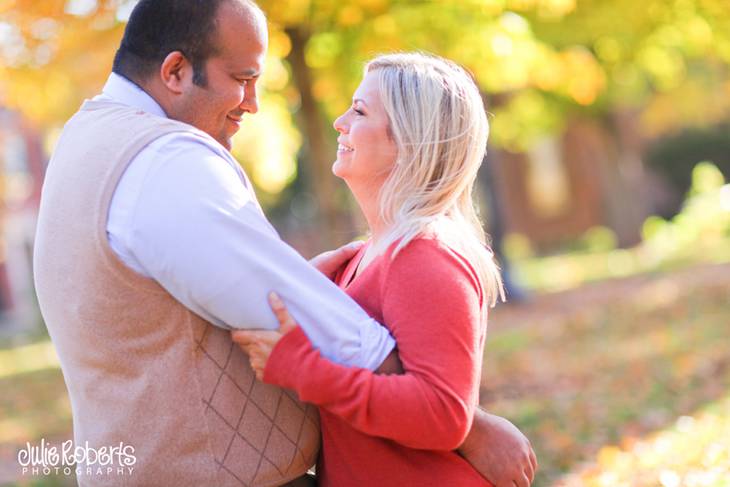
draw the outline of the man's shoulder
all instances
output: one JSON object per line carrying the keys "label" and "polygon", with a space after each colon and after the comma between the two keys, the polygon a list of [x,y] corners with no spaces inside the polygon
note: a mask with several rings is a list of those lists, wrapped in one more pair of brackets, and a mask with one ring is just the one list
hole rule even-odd
{"label": "man's shoulder", "polygon": [[152,136],[147,148],[152,147],[159,149],[169,149],[173,147],[183,150],[203,151],[229,160],[232,156],[218,142],[205,132],[187,123],[153,114],[137,108],[110,100],[87,100],[82,106],[76,116],[89,117],[95,121],[94,125],[114,128],[120,132],[131,131],[140,136],[146,132],[152,132]]}
{"label": "man's shoulder", "polygon": [[159,166],[173,166],[172,170],[176,171],[186,168],[217,168],[216,172],[222,171],[230,176],[234,171],[238,179],[245,180],[240,166],[233,156],[216,141],[206,134],[196,129],[196,131],[176,131],[167,133],[154,140],[140,151],[140,155],[146,155],[153,158]]}
{"label": "man's shoulder", "polygon": [[116,147],[117,153],[122,153],[129,147],[143,147],[160,138],[175,133],[189,133],[198,138],[203,139],[208,136],[194,127],[181,122],[151,114],[139,109],[111,101],[101,100],[87,100],[73,116],[65,124],[55,152],[60,148],[71,146],[75,147],[80,144],[88,150],[92,150],[97,147],[107,148]]}
{"label": "man's shoulder", "polygon": [[240,190],[238,184],[243,183],[245,188],[249,188],[242,168],[229,152],[208,135],[197,131],[176,131],[165,134],[153,140],[149,144],[142,148],[131,163],[136,166],[143,165],[146,173],[154,173],[173,184],[180,184],[181,179],[191,179],[197,181],[197,186],[202,187],[213,184],[217,184],[220,190],[223,185],[231,190]]}
{"label": "man's shoulder", "polygon": [[96,99],[85,101],[79,110],[69,122],[79,121],[91,122],[93,126],[107,130],[114,130],[119,131],[132,130],[139,134],[150,131],[156,132],[160,138],[171,134],[190,135],[187,139],[190,143],[203,143],[215,147],[216,141],[203,131],[187,123],[147,112],[141,109],[111,100]]}
{"label": "man's shoulder", "polygon": [[222,157],[226,159],[232,158],[229,152],[223,148],[220,144],[207,134],[193,127],[193,131],[182,130],[169,132],[161,136],[152,143],[157,147],[175,147],[187,150],[204,151],[214,155]]}

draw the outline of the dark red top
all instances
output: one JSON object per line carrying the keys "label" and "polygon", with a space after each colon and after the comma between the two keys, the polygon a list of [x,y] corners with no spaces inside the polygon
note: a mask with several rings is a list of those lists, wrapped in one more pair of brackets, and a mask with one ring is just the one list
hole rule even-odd
{"label": "dark red top", "polygon": [[365,369],[343,367],[323,358],[299,328],[283,337],[275,347],[265,369],[264,381],[295,390],[302,400],[320,406],[323,446],[317,470],[319,485],[339,487],[388,486],[490,486],[454,449],[461,444],[470,428],[478,397],[486,323],[482,294],[475,271],[463,257],[437,239],[421,237],[412,241],[391,260],[391,250],[377,258],[353,281],[349,282],[363,254],[364,248],[337,275],[336,282],[374,318],[388,327],[396,341],[405,375],[377,375]]}

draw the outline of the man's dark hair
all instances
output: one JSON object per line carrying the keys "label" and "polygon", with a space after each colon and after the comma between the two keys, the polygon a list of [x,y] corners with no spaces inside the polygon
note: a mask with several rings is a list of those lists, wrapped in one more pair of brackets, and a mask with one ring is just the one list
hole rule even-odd
{"label": "man's dark hair", "polygon": [[123,38],[115,56],[112,71],[136,82],[145,80],[157,70],[169,53],[179,50],[193,66],[193,81],[196,85],[203,86],[207,84],[205,69],[205,61],[217,52],[217,38],[216,13],[221,3],[228,0],[140,0],[133,10],[124,32]]}

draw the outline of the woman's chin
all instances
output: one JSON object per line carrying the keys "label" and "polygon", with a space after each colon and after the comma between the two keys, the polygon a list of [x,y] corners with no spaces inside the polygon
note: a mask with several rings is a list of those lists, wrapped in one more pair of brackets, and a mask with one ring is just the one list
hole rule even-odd
{"label": "woman's chin", "polygon": [[333,163],[332,168],[332,173],[336,176],[342,179],[345,179],[346,175],[346,169],[344,163],[338,159]]}

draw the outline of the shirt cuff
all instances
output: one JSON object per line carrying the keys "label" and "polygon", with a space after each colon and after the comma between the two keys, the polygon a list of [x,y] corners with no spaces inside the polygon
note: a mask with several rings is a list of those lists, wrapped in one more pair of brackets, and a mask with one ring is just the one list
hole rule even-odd
{"label": "shirt cuff", "polygon": [[394,348],[396,344],[388,329],[373,319],[369,319],[369,323],[365,323],[359,328],[360,332],[360,343],[359,358],[357,366],[373,371],[377,370]]}

